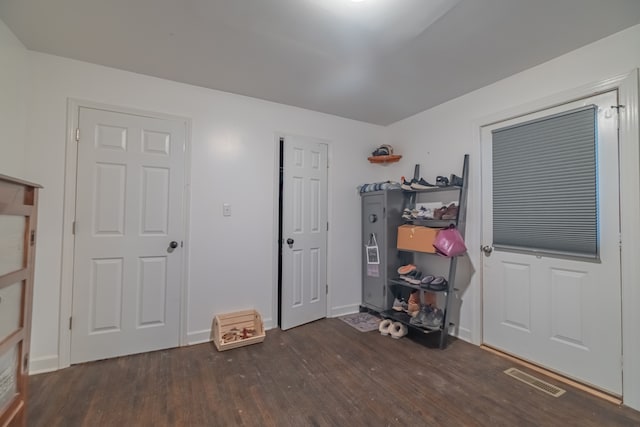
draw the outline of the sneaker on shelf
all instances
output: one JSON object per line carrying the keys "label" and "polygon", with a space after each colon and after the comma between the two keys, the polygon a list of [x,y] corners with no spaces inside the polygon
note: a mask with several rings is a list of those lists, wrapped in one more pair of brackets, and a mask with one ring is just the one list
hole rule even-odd
{"label": "sneaker on shelf", "polygon": [[442,310],[436,307],[432,307],[431,311],[427,315],[423,322],[422,322],[424,327],[431,330],[436,330],[442,327],[443,318],[443,314]]}
{"label": "sneaker on shelf", "polygon": [[417,270],[413,270],[405,275],[399,277],[409,283],[412,283],[409,281],[413,280],[417,275],[423,276],[421,272]]}
{"label": "sneaker on shelf", "polygon": [[436,181],[436,185],[440,187],[445,187],[449,185],[449,180],[447,177],[441,176],[437,176]]}
{"label": "sneaker on shelf", "polygon": [[410,323],[416,326],[425,327],[426,327],[427,323],[427,319],[432,310],[431,306],[426,305],[422,305],[419,312],[418,312],[416,316],[410,319]]}
{"label": "sneaker on shelf", "polygon": [[411,191],[413,190],[412,185],[414,181],[417,182],[415,179],[409,181],[402,177],[401,180],[401,188],[404,190]]}
{"label": "sneaker on shelf", "polygon": [[398,311],[407,311],[408,307],[408,304],[402,299],[395,298],[392,308],[393,310]]}
{"label": "sneaker on shelf", "polygon": [[433,219],[433,209],[429,208],[421,207],[418,213],[417,218],[420,219]]}
{"label": "sneaker on shelf", "polygon": [[452,174],[450,178],[450,185],[455,186],[463,186],[463,178],[460,177],[454,174]]}
{"label": "sneaker on shelf", "polygon": [[411,213],[412,212],[411,209],[405,208],[403,211],[402,215],[402,219],[409,221],[413,219]]}
{"label": "sneaker on shelf", "polygon": [[422,278],[423,274],[421,273],[423,272],[417,271],[415,275],[406,279],[407,282],[414,285],[420,285]]}
{"label": "sneaker on shelf", "polygon": [[434,185],[429,183],[422,178],[420,178],[420,179],[416,181],[415,179],[412,181],[410,185],[412,190],[420,190],[432,188],[437,187]]}

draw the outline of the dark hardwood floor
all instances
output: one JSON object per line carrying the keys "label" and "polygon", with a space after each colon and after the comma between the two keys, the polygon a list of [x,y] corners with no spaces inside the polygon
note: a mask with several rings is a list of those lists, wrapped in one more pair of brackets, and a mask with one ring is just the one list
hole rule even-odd
{"label": "dark hardwood floor", "polygon": [[[270,330],[264,343],[218,353],[213,345],[205,344],[78,365],[64,370],[30,377],[30,392],[28,422],[29,427],[76,426],[409,426],[640,426],[640,412],[615,405],[547,378],[542,378],[568,391],[556,399],[503,374],[513,363],[467,343],[454,340],[445,351],[427,347],[407,338],[395,340],[375,332],[362,333],[336,319],[326,319],[287,331]],[[537,373],[521,369],[539,377]]]}

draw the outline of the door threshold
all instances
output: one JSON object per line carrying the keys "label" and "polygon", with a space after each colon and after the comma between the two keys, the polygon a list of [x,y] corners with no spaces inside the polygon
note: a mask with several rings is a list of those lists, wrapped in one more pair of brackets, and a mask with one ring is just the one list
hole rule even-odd
{"label": "door threshold", "polygon": [[532,363],[509,354],[486,345],[482,344],[480,348],[518,364],[568,385],[583,391],[614,404],[621,405],[622,401],[620,397],[605,392],[588,385],[579,382],[539,366]]}

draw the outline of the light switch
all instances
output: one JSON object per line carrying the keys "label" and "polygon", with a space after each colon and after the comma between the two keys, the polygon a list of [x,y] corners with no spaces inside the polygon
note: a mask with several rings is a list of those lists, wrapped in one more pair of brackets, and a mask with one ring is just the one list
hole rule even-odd
{"label": "light switch", "polygon": [[227,203],[224,203],[223,206],[223,216],[231,216],[231,205]]}

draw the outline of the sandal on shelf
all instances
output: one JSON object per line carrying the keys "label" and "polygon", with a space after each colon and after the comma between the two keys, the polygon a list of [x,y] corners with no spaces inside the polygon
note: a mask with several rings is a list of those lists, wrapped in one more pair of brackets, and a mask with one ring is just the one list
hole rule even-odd
{"label": "sandal on shelf", "polygon": [[448,282],[444,277],[440,276],[434,278],[426,287],[429,290],[442,292],[440,291],[446,291],[448,288]]}
{"label": "sandal on shelf", "polygon": [[416,270],[416,266],[412,264],[408,264],[402,266],[397,269],[398,274],[403,275],[405,275],[415,270]]}
{"label": "sandal on shelf", "polygon": [[426,285],[430,284],[435,278],[433,275],[427,275],[422,278],[420,283],[421,287],[426,287]]}

